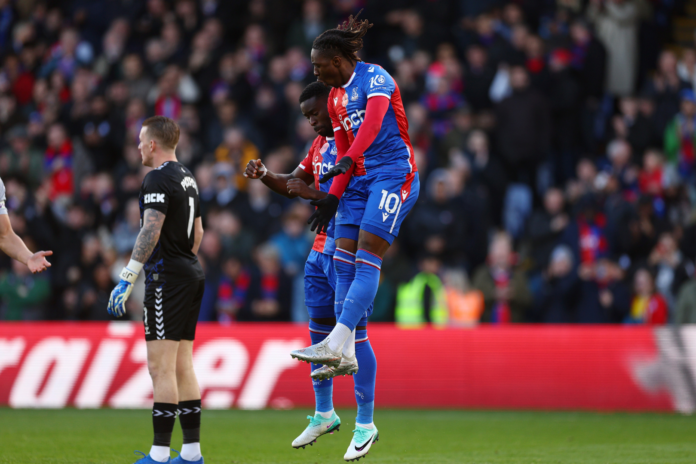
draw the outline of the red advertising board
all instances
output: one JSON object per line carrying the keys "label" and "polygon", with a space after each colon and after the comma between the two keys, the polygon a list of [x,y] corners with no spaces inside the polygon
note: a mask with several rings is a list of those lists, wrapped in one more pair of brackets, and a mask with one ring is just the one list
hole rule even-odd
{"label": "red advertising board", "polygon": [[[486,326],[473,329],[437,329],[403,330],[391,325],[372,324],[368,334],[378,359],[376,402],[379,407],[557,409],[656,411],[680,410],[687,412],[694,410],[694,384],[689,353],[696,350],[696,333],[691,328],[680,331],[631,326]],[[142,325],[127,323],[0,323],[0,406],[58,408],[65,406],[131,408],[150,407],[152,400]],[[200,324],[194,350],[194,362],[206,407],[255,409],[267,407],[286,408],[314,405],[308,365],[289,358],[290,350],[310,344],[307,326],[292,324],[240,324],[229,326]],[[335,380],[335,403],[339,406],[354,406],[353,379],[348,377]]]}

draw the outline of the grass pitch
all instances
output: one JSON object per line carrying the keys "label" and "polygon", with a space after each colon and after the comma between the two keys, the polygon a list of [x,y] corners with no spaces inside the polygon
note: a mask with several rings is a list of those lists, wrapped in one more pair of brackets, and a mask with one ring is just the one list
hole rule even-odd
{"label": "grass pitch", "polygon": [[[381,438],[372,448],[364,463],[692,463],[696,462],[696,418],[663,414],[607,414],[564,412],[513,412],[378,410],[375,416]],[[126,464],[135,462],[134,448],[148,453],[151,442],[151,421],[149,411],[115,410],[22,410],[0,409],[0,464],[58,463],[63,464]],[[268,463],[339,463],[350,441],[354,420],[354,411],[338,411],[343,423],[338,433],[321,437],[315,445],[304,450],[292,450],[290,443],[308,423],[305,417],[309,410],[279,411],[206,411],[203,416],[202,447],[207,464]],[[181,449],[181,432],[177,422],[172,443],[172,448]]]}

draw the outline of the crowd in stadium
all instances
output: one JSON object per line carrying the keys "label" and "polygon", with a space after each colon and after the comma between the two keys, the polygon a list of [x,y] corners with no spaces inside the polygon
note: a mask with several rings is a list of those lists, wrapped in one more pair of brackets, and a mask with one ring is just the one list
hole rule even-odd
{"label": "crowd in stadium", "polygon": [[[139,232],[138,194],[146,169],[141,164],[137,138],[143,119],[156,114],[174,118],[182,128],[177,157],[196,174],[206,231],[199,255],[207,274],[201,321],[306,321],[302,287],[303,266],[314,237],[305,224],[312,211],[307,202],[286,200],[241,174],[249,160],[261,158],[272,172],[292,172],[316,135],[299,111],[298,96],[314,75],[309,55],[314,37],[357,11],[376,25],[367,34],[361,57],[390,71],[401,89],[423,187],[417,204],[384,261],[373,321],[395,320],[405,305],[415,305],[433,323],[520,322],[652,323],[695,322],[696,196],[696,50],[670,47],[670,20],[680,3],[666,0],[427,0],[272,0],[22,1],[0,0],[0,175],[5,183],[12,225],[32,249],[53,249],[51,273],[33,275],[21,264],[0,257],[0,320],[104,320],[110,292]],[[142,318],[142,282],[128,303],[130,319]]]}

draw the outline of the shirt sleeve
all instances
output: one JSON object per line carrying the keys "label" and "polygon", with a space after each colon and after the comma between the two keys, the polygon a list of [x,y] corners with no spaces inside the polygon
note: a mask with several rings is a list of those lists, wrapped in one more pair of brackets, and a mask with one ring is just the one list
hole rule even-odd
{"label": "shirt sleeve", "polygon": [[6,189],[3,181],[0,178],[0,214],[8,214],[8,211],[6,205]]}
{"label": "shirt sleeve", "polygon": [[312,161],[313,151],[314,147],[314,143],[313,143],[309,151],[305,157],[301,162],[298,167],[304,171],[310,174],[313,174]]}
{"label": "shirt sleeve", "polygon": [[[390,100],[392,95],[396,88],[393,78],[382,68],[376,65],[370,67],[365,75],[366,77],[363,81],[363,90],[368,99],[377,96],[384,96]],[[371,72],[369,69],[375,69]]]}
{"label": "shirt sleeve", "polygon": [[159,170],[152,170],[144,179],[142,191],[143,210],[154,209],[166,215],[170,198],[170,193],[167,187],[167,180],[165,175]]}

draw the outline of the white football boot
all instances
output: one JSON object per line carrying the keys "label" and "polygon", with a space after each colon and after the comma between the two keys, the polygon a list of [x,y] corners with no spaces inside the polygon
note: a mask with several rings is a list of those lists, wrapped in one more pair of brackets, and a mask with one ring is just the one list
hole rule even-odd
{"label": "white football boot", "polygon": [[337,367],[341,364],[342,355],[341,351],[335,352],[330,349],[328,345],[329,339],[328,337],[321,342],[306,348],[295,350],[291,352],[291,357],[305,362],[325,365],[333,367]]}
{"label": "white football boot", "polygon": [[353,375],[358,372],[358,363],[355,355],[351,358],[347,358],[343,355],[339,367],[330,367],[326,365],[312,371],[311,378],[315,380],[326,380],[338,376]]}
{"label": "white football boot", "polygon": [[341,424],[340,419],[335,412],[327,420],[317,413],[314,417],[308,416],[306,417],[310,420],[310,424],[307,427],[292,443],[292,447],[296,449],[303,448],[303,449],[308,445],[312,445],[316,442],[317,438],[325,434],[329,433],[333,434],[334,431],[338,431]]}
{"label": "white football boot", "polygon": [[379,434],[377,428],[369,429],[364,428],[356,424],[356,428],[354,431],[354,435],[344,457],[344,461],[355,461],[367,455],[371,447],[379,438]]}

